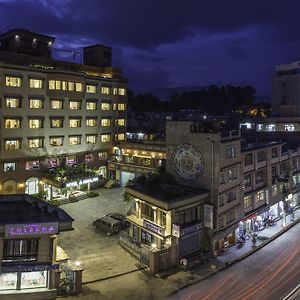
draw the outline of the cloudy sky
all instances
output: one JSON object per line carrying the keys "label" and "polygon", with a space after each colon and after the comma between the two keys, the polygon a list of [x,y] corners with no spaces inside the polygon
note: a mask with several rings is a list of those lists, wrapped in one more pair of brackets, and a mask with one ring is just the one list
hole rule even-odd
{"label": "cloudy sky", "polygon": [[113,47],[113,65],[122,67],[125,75],[129,80],[129,87],[136,92],[151,91],[166,87],[191,86],[205,86],[209,84],[230,84],[253,85],[261,96],[268,98],[274,66],[300,59],[300,1],[294,0],[281,1],[277,0],[226,0],[189,0],[183,1],[169,0],[0,0],[0,29],[3,30],[8,27],[22,27],[38,32],[56,36],[55,47],[73,49],[99,42]]}

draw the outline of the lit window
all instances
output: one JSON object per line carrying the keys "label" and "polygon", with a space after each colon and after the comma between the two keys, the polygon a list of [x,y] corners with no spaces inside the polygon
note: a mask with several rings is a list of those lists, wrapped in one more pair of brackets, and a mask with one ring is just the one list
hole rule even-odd
{"label": "lit window", "polygon": [[87,85],[86,88],[86,92],[89,93],[93,94],[96,93],[96,88],[98,88],[94,85]]}
{"label": "lit window", "polygon": [[37,159],[36,161],[27,161],[26,164],[25,169],[28,170],[35,170],[40,168],[40,163]]}
{"label": "lit window", "polygon": [[43,88],[43,80],[39,79],[29,79],[29,86],[30,88],[41,89]]}
{"label": "lit window", "polygon": [[69,119],[69,127],[72,128],[76,128],[81,127],[81,119]]}
{"label": "lit window", "polygon": [[105,160],[109,157],[108,156],[107,152],[99,152],[98,155],[98,160]]}
{"label": "lit window", "polygon": [[5,150],[12,150],[21,149],[21,141],[19,140],[5,140]]}
{"label": "lit window", "polygon": [[263,129],[263,124],[258,124],[257,127],[257,131],[262,131]]}
{"label": "lit window", "polygon": [[97,119],[95,118],[87,118],[86,121],[86,126],[89,127],[95,127],[97,124]]}
{"label": "lit window", "polygon": [[61,81],[59,80],[49,80],[49,90],[61,90]]}
{"label": "lit window", "polygon": [[104,110],[110,110],[110,105],[112,105],[108,102],[102,102],[101,105],[101,109]]}
{"label": "lit window", "polygon": [[101,121],[101,126],[106,127],[107,126],[111,126],[111,118],[102,118]]}
{"label": "lit window", "polygon": [[61,118],[57,119],[50,119],[50,127],[53,128],[62,128],[63,126],[63,119]]}
{"label": "lit window", "polygon": [[97,105],[96,101],[87,101],[86,104],[86,109],[89,110],[96,110],[97,106]]}
{"label": "lit window", "polygon": [[118,95],[118,88],[113,88],[113,95]]}
{"label": "lit window", "polygon": [[69,104],[69,108],[72,110],[80,110],[81,108],[81,101],[70,101]]}
{"label": "lit window", "polygon": [[5,107],[8,108],[20,108],[21,106],[21,99],[17,98],[5,98]]}
{"label": "lit window", "polygon": [[67,89],[67,81],[61,81],[61,89],[64,91],[68,90]]}
{"label": "lit window", "polygon": [[43,107],[43,101],[40,99],[29,99],[29,107],[32,109],[42,109]]}
{"label": "lit window", "polygon": [[63,107],[63,101],[61,100],[51,100],[51,109],[62,109]]}
{"label": "lit window", "polygon": [[68,91],[74,91],[75,87],[75,83],[70,81],[68,83]]}
{"label": "lit window", "polygon": [[275,124],[269,124],[267,125],[266,126],[266,131],[275,131],[276,129],[276,128]]}
{"label": "lit window", "polygon": [[69,136],[69,144],[70,146],[75,145],[80,145],[81,143],[81,136]]}
{"label": "lit window", "polygon": [[115,141],[121,141],[125,140],[125,134],[123,133],[121,134],[115,134]]}
{"label": "lit window", "polygon": [[82,92],[83,90],[83,84],[78,82],[76,82],[75,85],[75,90],[78,92]]}
{"label": "lit window", "polygon": [[264,201],[265,199],[265,192],[263,191],[259,191],[261,192],[258,192],[256,196],[257,202]]}
{"label": "lit window", "polygon": [[227,159],[234,158],[236,155],[235,150],[235,146],[228,146],[230,147],[226,147],[226,157]]}
{"label": "lit window", "polygon": [[6,86],[11,87],[21,87],[21,77],[15,77],[9,76],[5,76],[5,78]]}
{"label": "lit window", "polygon": [[43,147],[43,139],[41,138],[32,138],[28,139],[28,147],[31,148],[39,148]]}
{"label": "lit window", "polygon": [[244,208],[246,209],[252,206],[252,196],[251,195],[249,196],[244,197]]}
{"label": "lit window", "polygon": [[284,125],[284,127],[285,131],[295,131],[295,126],[292,124],[288,124]]}
{"label": "lit window", "polygon": [[16,171],[16,163],[14,162],[7,162],[9,163],[5,163],[3,164],[4,170],[4,172],[9,172]]}
{"label": "lit window", "polygon": [[251,174],[247,174],[246,176],[245,174],[244,180],[244,184],[245,188],[247,188],[251,186],[252,186],[252,176]]}
{"label": "lit window", "polygon": [[115,119],[115,125],[120,126],[125,126],[125,119],[123,118],[121,119]]}
{"label": "lit window", "polygon": [[7,129],[12,129],[21,128],[21,120],[19,119],[4,119],[4,127]]}
{"label": "lit window", "polygon": [[111,140],[111,134],[101,134],[101,142],[110,142]]}
{"label": "lit window", "polygon": [[108,87],[101,87],[101,94],[103,94],[108,95],[110,92],[110,88]]}
{"label": "lit window", "polygon": [[50,144],[50,146],[55,147],[63,146],[63,137],[61,136],[54,136],[49,138]]}
{"label": "lit window", "polygon": [[38,128],[43,128],[43,120],[39,119],[29,119],[29,128],[33,128],[31,129]]}
{"label": "lit window", "polygon": [[118,90],[118,94],[122,96],[125,96],[126,94],[126,90],[123,88],[119,88]]}
{"label": "lit window", "polygon": [[86,143],[89,144],[95,144],[96,142],[96,135],[86,135]]}
{"label": "lit window", "polygon": [[124,103],[118,103],[118,109],[119,111],[123,111],[126,110],[126,104]]}
{"label": "lit window", "polygon": [[93,155],[91,152],[90,154],[86,154],[85,157],[85,162],[89,162],[93,160]]}
{"label": "lit window", "polygon": [[49,158],[51,159],[46,159],[47,164],[48,168],[54,168],[59,166],[60,164],[60,159],[58,158]]}
{"label": "lit window", "polygon": [[117,103],[113,103],[113,109],[114,111],[117,110]]}
{"label": "lit window", "polygon": [[66,164],[69,165],[77,164],[78,161],[77,156],[73,155],[71,156],[67,156],[66,159]]}

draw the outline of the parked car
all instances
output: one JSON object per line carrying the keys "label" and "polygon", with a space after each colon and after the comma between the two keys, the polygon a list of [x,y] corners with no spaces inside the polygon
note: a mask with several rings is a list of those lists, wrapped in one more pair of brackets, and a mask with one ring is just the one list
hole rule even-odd
{"label": "parked car", "polygon": [[127,220],[125,215],[118,213],[110,213],[105,216],[107,216],[112,218],[121,222],[122,229],[123,228],[128,228],[130,226],[130,222]]}
{"label": "parked car", "polygon": [[118,220],[115,219],[108,216],[104,216],[94,221],[92,224],[95,230],[100,230],[104,232],[109,236],[118,233],[122,228],[122,223]]}

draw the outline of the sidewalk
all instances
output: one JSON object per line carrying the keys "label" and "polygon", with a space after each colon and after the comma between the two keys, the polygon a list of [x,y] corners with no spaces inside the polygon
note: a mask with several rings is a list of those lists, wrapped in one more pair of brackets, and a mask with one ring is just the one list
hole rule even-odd
{"label": "sidewalk", "polygon": [[286,215],[286,226],[284,227],[282,226],[283,220],[281,219],[276,222],[276,225],[268,227],[258,233],[258,237],[257,242],[255,247],[252,247],[252,239],[248,239],[242,247],[238,249],[236,244],[234,245],[227,250],[223,255],[215,258],[210,259],[209,262],[198,266],[187,271],[181,271],[175,274],[169,276],[165,279],[169,285],[173,286],[173,293],[190,285],[198,282],[209,277],[214,274],[245,258],[265,246],[269,243],[288,230],[294,225],[300,222],[300,209],[294,210],[294,221],[291,221],[291,215]]}

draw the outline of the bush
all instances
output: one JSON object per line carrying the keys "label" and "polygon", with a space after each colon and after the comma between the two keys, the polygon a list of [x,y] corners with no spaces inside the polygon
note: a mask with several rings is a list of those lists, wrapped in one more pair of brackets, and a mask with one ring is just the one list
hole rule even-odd
{"label": "bush", "polygon": [[87,193],[87,196],[91,198],[94,197],[99,196],[99,193],[95,192],[91,192]]}
{"label": "bush", "polygon": [[80,191],[87,191],[88,187],[88,184],[81,184],[79,188]]}

